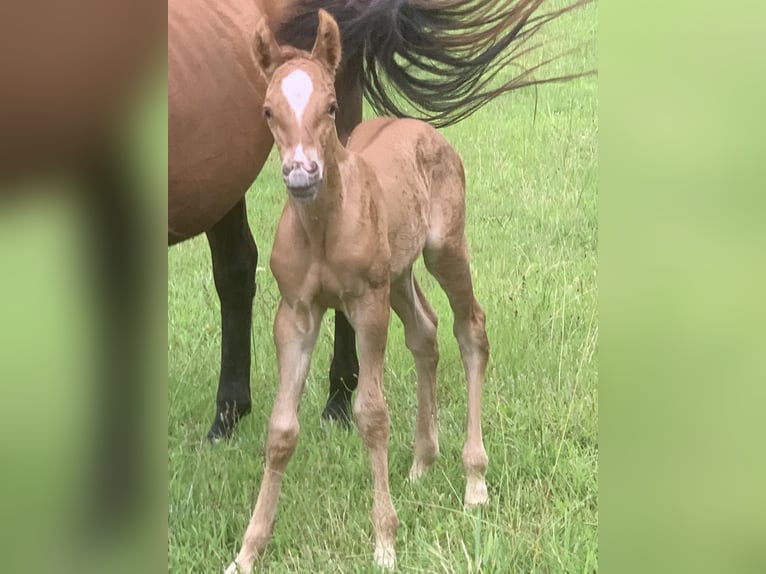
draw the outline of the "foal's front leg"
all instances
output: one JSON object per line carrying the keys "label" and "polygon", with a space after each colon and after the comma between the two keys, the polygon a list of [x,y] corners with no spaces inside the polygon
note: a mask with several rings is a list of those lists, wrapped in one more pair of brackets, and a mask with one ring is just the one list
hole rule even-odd
{"label": "foal's front leg", "polygon": [[375,533],[375,562],[381,567],[393,569],[395,565],[395,537],[398,524],[398,519],[391,499],[389,487],[387,451],[390,426],[387,404],[383,392],[383,367],[390,313],[389,288],[385,287],[369,291],[363,296],[348,304],[350,320],[357,334],[360,366],[357,396],[354,405],[355,420],[362,438],[370,453],[373,481],[373,495],[372,520]]}
{"label": "foal's front leg", "polygon": [[257,502],[245,534],[242,547],[234,563],[226,570],[226,574],[251,573],[255,557],[263,552],[271,537],[283,473],[296,447],[299,432],[298,407],[310,365],[311,354],[316,341],[323,310],[315,305],[300,302],[291,306],[282,299],[275,320],[274,331],[279,373],[279,385],[269,425],[266,453],[266,465]]}

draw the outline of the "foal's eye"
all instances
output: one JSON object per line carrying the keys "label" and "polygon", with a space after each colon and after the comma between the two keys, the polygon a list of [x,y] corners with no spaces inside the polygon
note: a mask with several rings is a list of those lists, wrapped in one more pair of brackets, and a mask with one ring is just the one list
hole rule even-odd
{"label": "foal's eye", "polygon": [[327,110],[329,115],[333,117],[335,116],[338,110],[338,106],[337,102],[333,101],[329,105]]}
{"label": "foal's eye", "polygon": [[263,109],[263,113],[266,120],[269,121],[273,118],[273,113],[270,107],[264,107]]}

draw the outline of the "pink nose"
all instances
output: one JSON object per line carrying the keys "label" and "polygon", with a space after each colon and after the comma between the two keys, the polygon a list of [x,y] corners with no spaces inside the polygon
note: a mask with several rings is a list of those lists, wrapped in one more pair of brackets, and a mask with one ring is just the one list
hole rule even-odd
{"label": "pink nose", "polygon": [[311,175],[315,174],[318,169],[318,165],[314,160],[305,162],[293,161],[285,162],[282,167],[282,172],[285,177],[289,175],[293,171],[297,169],[301,169]]}

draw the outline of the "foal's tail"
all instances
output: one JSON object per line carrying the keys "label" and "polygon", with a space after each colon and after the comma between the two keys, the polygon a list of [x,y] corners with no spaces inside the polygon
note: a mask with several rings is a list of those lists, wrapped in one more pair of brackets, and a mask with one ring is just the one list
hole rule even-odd
{"label": "foal's tail", "polygon": [[340,26],[345,61],[361,55],[364,64],[363,83],[366,97],[377,113],[404,116],[410,115],[392,96],[390,86],[401,93],[415,109],[415,115],[438,127],[451,125],[465,118],[499,95],[525,86],[563,81],[593,73],[582,72],[550,77],[534,77],[534,73],[565,54],[560,54],[530,65],[508,79],[504,75],[497,86],[492,82],[501,70],[510,64],[520,67],[518,63],[542,46],[541,42],[529,42],[544,26],[562,15],[586,4],[591,0],[574,0],[564,6],[545,11],[540,10],[547,0],[296,0],[292,17],[275,31],[279,41],[310,51],[317,28],[317,10],[321,7],[331,13]]}

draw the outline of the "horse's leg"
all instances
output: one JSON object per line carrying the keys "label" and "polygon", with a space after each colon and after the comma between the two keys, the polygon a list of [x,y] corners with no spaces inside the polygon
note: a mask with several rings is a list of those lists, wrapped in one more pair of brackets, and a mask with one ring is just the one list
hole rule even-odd
{"label": "horse's leg", "polygon": [[258,252],[247,222],[246,206],[244,197],[207,234],[212,257],[214,279],[221,306],[222,337],[221,342],[221,369],[216,404],[216,414],[207,437],[213,441],[230,436],[239,418],[249,413],[251,408],[250,375],[251,354],[250,343],[252,311],[252,302],[255,292],[255,274]]}
{"label": "horse's leg", "polygon": [[433,274],[447,295],[454,314],[453,332],[458,342],[466,375],[468,396],[467,437],[462,456],[467,481],[464,501],[466,506],[485,504],[488,500],[485,476],[488,459],[482,440],[481,417],[481,400],[482,386],[489,354],[489,347],[485,327],[485,315],[474,295],[472,284],[466,240],[461,232],[458,237],[445,238],[441,245],[427,244],[424,256],[427,269]]}
{"label": "horse's leg", "polygon": [[[356,389],[359,370],[359,364],[356,350],[355,333],[346,316],[341,311],[335,310],[335,334],[333,354],[329,375],[330,385],[328,400],[321,417],[326,420],[335,420],[349,428],[351,419],[350,408],[352,392]],[[336,91],[339,107],[336,123],[340,141],[345,146],[351,132],[362,120],[362,88],[360,79],[362,72],[362,59],[360,54],[344,64],[336,79]]]}
{"label": "horse's leg", "polygon": [[406,345],[413,355],[416,364],[418,407],[413,462],[409,475],[411,481],[417,480],[431,465],[438,455],[439,451],[437,426],[436,371],[439,357],[438,344],[436,336],[438,321],[437,315],[422,293],[410,267],[392,287],[391,296],[391,306],[402,321],[404,328]]}
{"label": "horse's leg", "polygon": [[342,311],[336,310],[335,315],[335,333],[333,355],[329,376],[330,382],[329,397],[321,417],[326,420],[335,420],[347,427],[350,426],[351,418],[350,409],[352,392],[356,389],[359,370],[359,364],[356,350],[355,331]]}
{"label": "horse's leg", "polygon": [[350,319],[358,335],[360,363],[359,385],[353,411],[356,423],[364,443],[369,450],[373,477],[373,495],[372,518],[375,535],[375,563],[384,568],[395,568],[395,538],[398,520],[390,495],[388,473],[388,443],[390,424],[387,406],[383,391],[383,366],[390,312],[389,291],[387,287],[368,291],[365,295],[348,304]]}
{"label": "horse's leg", "polygon": [[256,505],[244,536],[242,547],[235,560],[226,570],[226,574],[251,573],[255,558],[264,551],[271,537],[283,475],[296,446],[299,432],[298,410],[323,312],[321,308],[300,306],[292,308],[283,301],[279,306],[275,320],[274,333],[279,373],[279,385],[269,424],[266,452],[266,464]]}

